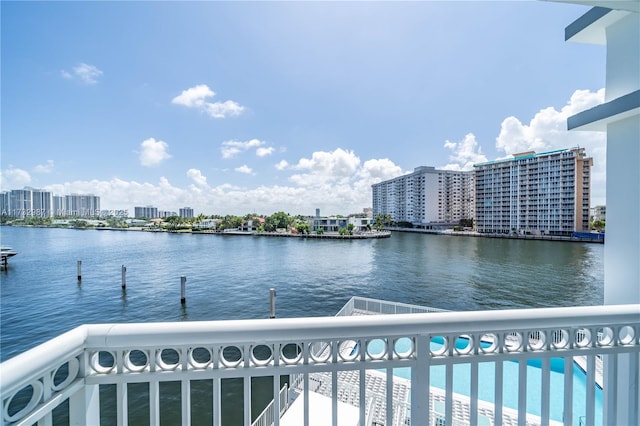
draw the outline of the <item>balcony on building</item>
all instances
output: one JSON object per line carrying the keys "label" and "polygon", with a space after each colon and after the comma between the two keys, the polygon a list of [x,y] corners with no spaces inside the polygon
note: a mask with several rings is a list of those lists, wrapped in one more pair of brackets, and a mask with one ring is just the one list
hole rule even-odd
{"label": "balcony on building", "polygon": [[[226,411],[237,411],[236,424],[248,426],[279,425],[414,425],[639,425],[640,384],[640,233],[629,231],[629,224],[637,225],[640,208],[640,101],[640,36],[639,3],[635,1],[577,1],[597,6],[567,28],[567,40],[607,44],[607,75],[605,103],[569,119],[569,129],[607,132],[607,242],[605,246],[605,306],[596,306],[464,312],[448,312],[354,297],[336,317],[197,322],[83,325],[0,364],[1,405],[3,424],[20,425],[135,423],[129,415],[142,410],[149,425],[161,423],[169,405],[172,417],[182,424],[203,423],[221,426]],[[228,392],[228,380],[235,380],[235,391]]]}

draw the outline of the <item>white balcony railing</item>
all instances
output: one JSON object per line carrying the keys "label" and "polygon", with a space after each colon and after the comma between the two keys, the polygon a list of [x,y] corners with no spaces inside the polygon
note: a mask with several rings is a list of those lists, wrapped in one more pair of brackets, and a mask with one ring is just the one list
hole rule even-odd
{"label": "white balcony railing", "polygon": [[[265,406],[252,412],[252,378],[273,377],[268,393],[272,413],[283,413],[289,401],[281,395],[283,378],[299,378],[298,383],[291,383],[303,401],[302,417],[297,424],[310,425],[310,393],[324,386],[331,402],[323,424],[338,424],[341,415],[339,394],[352,398],[361,425],[406,423],[413,425],[477,423],[488,420],[489,424],[551,424],[550,360],[561,357],[564,368],[562,407],[564,424],[616,424],[615,409],[628,407],[637,425],[638,379],[627,394],[608,394],[606,371],[604,381],[604,419],[595,414],[597,359],[602,358],[615,370],[626,369],[631,377],[637,377],[640,354],[640,305],[609,306],[466,312],[441,312],[391,315],[201,322],[83,325],[0,364],[3,424],[53,424],[54,411],[62,409],[70,424],[100,424],[102,385],[115,388],[114,417],[118,424],[127,425],[131,406],[130,385],[147,384],[148,422],[159,424],[163,399],[161,385],[167,382],[177,382],[181,424],[206,415],[193,408],[191,397],[194,382],[207,382],[211,389],[211,425],[221,425],[224,405],[240,401],[242,424],[249,426]],[[527,361],[540,361],[540,416],[527,414],[526,390],[534,379],[527,375]],[[585,413],[574,413],[573,358],[581,358],[586,369]],[[454,394],[454,367],[467,365],[468,396]],[[504,363],[517,360],[517,389],[506,387]],[[231,378],[241,379],[242,385],[235,398],[221,393],[222,381]],[[446,383],[442,390],[430,386],[430,376],[435,365],[445,369]],[[517,393],[517,410],[505,407],[502,397],[507,393]],[[494,388],[491,405],[479,398],[479,387]],[[485,383],[478,371],[488,364],[493,365],[491,383]],[[394,369],[405,367],[410,371],[408,380],[394,377]],[[384,378],[382,385],[372,389],[371,374]],[[356,377],[355,387],[340,382],[347,374]],[[264,424],[281,425],[280,417],[272,415]],[[411,392],[402,395],[396,387],[406,383]],[[384,349],[376,352],[370,349],[374,341]],[[408,349],[398,350],[400,341],[409,343]],[[384,418],[376,422],[374,410]]]}

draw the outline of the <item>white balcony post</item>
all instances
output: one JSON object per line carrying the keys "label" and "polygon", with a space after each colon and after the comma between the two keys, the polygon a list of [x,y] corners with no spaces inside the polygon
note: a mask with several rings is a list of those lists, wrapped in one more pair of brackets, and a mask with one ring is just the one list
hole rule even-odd
{"label": "white balcony post", "polygon": [[[74,393],[69,399],[69,424],[79,426],[83,425],[96,424],[100,424],[100,408],[99,385],[89,385],[85,384],[79,391]],[[80,356],[79,363],[79,372],[78,376],[83,378],[86,377],[89,371],[89,358],[87,353]]]}
{"label": "white balcony post", "polygon": [[415,342],[416,365],[411,369],[411,423],[417,425],[425,425],[429,424],[429,412],[430,388],[429,384],[430,358],[430,345],[428,337],[420,335],[416,337]]}
{"label": "white balcony post", "polygon": [[80,426],[85,425],[100,424],[100,408],[99,385],[85,385],[77,392],[72,395],[69,399],[69,424]]}
{"label": "white balcony post", "polygon": [[[605,304],[640,303],[640,261],[640,232],[637,225],[639,221],[640,201],[640,114],[612,123],[607,126],[607,221],[605,252]],[[606,29],[607,47],[607,97],[623,94],[628,91],[640,89],[640,80],[638,66],[640,59],[640,20],[635,12]],[[637,396],[638,380],[638,370],[632,367],[638,365],[638,354],[617,354],[617,366],[605,365],[605,387],[617,387],[617,395],[633,395],[634,389]],[[615,413],[608,411],[612,421],[618,424],[638,424],[638,404],[628,404],[627,398],[617,398]],[[628,75],[617,75],[626,70]],[[606,397],[612,396],[607,392]]]}

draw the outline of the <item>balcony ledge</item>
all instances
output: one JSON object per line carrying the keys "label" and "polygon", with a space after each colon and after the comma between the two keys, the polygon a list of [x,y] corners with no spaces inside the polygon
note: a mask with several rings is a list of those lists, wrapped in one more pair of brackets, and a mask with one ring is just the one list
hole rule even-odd
{"label": "balcony ledge", "polygon": [[579,113],[567,119],[567,124],[568,130],[603,131],[607,131],[607,125],[633,116],[640,115],[640,89],[628,94]]}

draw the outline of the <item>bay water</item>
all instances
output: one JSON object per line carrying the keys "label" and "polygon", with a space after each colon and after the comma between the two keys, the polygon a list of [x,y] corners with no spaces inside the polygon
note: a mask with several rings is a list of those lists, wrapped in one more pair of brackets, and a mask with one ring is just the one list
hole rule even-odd
{"label": "bay water", "polygon": [[[394,232],[390,238],[362,240],[341,240],[157,233],[148,232],[14,227],[2,226],[0,230],[0,242],[20,252],[0,274],[0,359],[5,360],[84,323],[143,322],[267,318],[269,314],[269,288],[277,289],[276,316],[283,317],[333,316],[353,295],[453,310],[480,310],[560,306],[598,305],[603,303],[603,244],[478,238]],[[180,278],[186,276],[186,305],[180,303]],[[121,273],[123,264],[126,268],[126,291],[121,289]],[[77,260],[82,260],[82,281],[77,280]]]}

